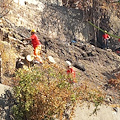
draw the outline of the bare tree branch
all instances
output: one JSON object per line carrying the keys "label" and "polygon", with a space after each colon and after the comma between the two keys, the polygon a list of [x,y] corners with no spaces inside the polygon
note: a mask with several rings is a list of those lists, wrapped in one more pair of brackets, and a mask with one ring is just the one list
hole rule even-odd
{"label": "bare tree branch", "polygon": [[9,12],[10,11],[13,0],[0,0],[0,18],[1,18],[7,15]]}

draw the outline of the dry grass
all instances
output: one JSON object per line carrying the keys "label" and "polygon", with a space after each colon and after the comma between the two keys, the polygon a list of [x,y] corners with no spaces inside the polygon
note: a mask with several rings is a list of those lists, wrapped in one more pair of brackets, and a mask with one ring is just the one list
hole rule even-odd
{"label": "dry grass", "polygon": [[117,74],[115,79],[110,79],[108,82],[108,84],[118,90],[120,90],[120,73],[118,74]]}
{"label": "dry grass", "polygon": [[12,47],[11,46],[9,43],[2,41],[0,41],[0,49],[2,61],[2,74],[5,74],[5,76],[8,76],[14,73],[16,61],[16,57],[17,57],[15,53],[15,49]]}

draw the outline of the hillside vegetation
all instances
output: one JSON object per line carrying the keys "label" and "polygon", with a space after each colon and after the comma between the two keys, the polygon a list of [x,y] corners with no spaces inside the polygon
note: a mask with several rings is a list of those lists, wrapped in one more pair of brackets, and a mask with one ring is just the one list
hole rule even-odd
{"label": "hillside vegetation", "polygon": [[[100,1],[90,0],[85,1],[71,0],[67,1],[63,0],[63,6],[59,6],[54,4],[43,4],[44,2],[37,5],[32,3],[26,2],[26,4],[22,6],[12,2],[12,5],[8,0],[10,7],[8,9],[9,13],[5,11],[1,13],[2,17],[0,19],[0,49],[2,61],[2,78],[1,82],[14,88],[14,99],[16,99],[15,105],[12,109],[14,113],[12,116],[17,120],[28,120],[26,119],[33,120],[39,119],[37,120],[47,119],[51,120],[57,118],[61,120],[65,119],[65,115],[70,112],[70,119],[74,114],[74,108],[77,103],[83,101],[81,100],[91,102],[95,104],[95,112],[98,106],[102,104],[115,104],[118,108],[120,101],[120,67],[119,65],[120,61],[120,57],[114,51],[115,47],[119,47],[118,37],[120,36],[120,18],[119,11],[120,3],[111,3],[115,1],[108,2],[104,0]],[[26,55],[33,55],[33,47],[24,40],[23,39],[30,36],[30,32],[33,28],[37,30],[36,34],[37,34],[42,44],[42,58],[44,62],[43,65],[34,65],[26,60]],[[72,63],[73,67],[76,72],[76,78],[77,82],[74,85],[69,83],[66,74],[65,60],[68,60]],[[104,30],[106,30],[112,35],[109,44],[109,49],[106,50],[102,49],[101,38],[102,35]],[[16,62],[19,60],[24,63],[23,69],[16,69]],[[55,60],[57,64],[53,64],[48,61],[48,56],[52,56]],[[103,30],[98,29],[87,22],[89,21]],[[80,68],[79,69],[75,67],[75,64],[79,64]],[[73,40],[77,41],[74,43],[70,42]],[[4,8],[5,4],[4,6],[0,7]]]}

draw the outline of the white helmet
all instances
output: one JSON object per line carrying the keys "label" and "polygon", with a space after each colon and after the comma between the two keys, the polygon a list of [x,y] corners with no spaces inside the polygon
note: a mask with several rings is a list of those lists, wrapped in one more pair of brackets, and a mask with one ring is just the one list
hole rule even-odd
{"label": "white helmet", "polygon": [[66,61],[66,66],[71,66],[71,62],[70,61]]}
{"label": "white helmet", "polygon": [[33,56],[29,55],[27,55],[26,58],[29,62],[33,60],[35,58]]}

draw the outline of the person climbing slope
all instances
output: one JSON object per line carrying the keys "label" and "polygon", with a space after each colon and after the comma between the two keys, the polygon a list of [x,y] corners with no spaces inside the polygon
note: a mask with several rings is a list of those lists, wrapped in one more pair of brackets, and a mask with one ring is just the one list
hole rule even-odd
{"label": "person climbing slope", "polygon": [[70,83],[75,83],[76,81],[76,76],[75,72],[71,66],[71,62],[70,61],[66,61],[67,72],[68,78]]}
{"label": "person climbing slope", "polygon": [[29,38],[25,38],[25,40],[31,40],[32,46],[33,44],[34,52],[35,60],[36,60],[41,63],[42,63],[42,60],[40,54],[41,56],[41,43],[38,38],[36,34],[36,30],[34,29],[32,29],[31,32],[31,37]]}
{"label": "person climbing slope", "polygon": [[102,36],[103,49],[107,49],[106,48],[108,49],[108,41],[110,38],[110,37],[107,33],[107,31],[105,31],[105,32]]}

